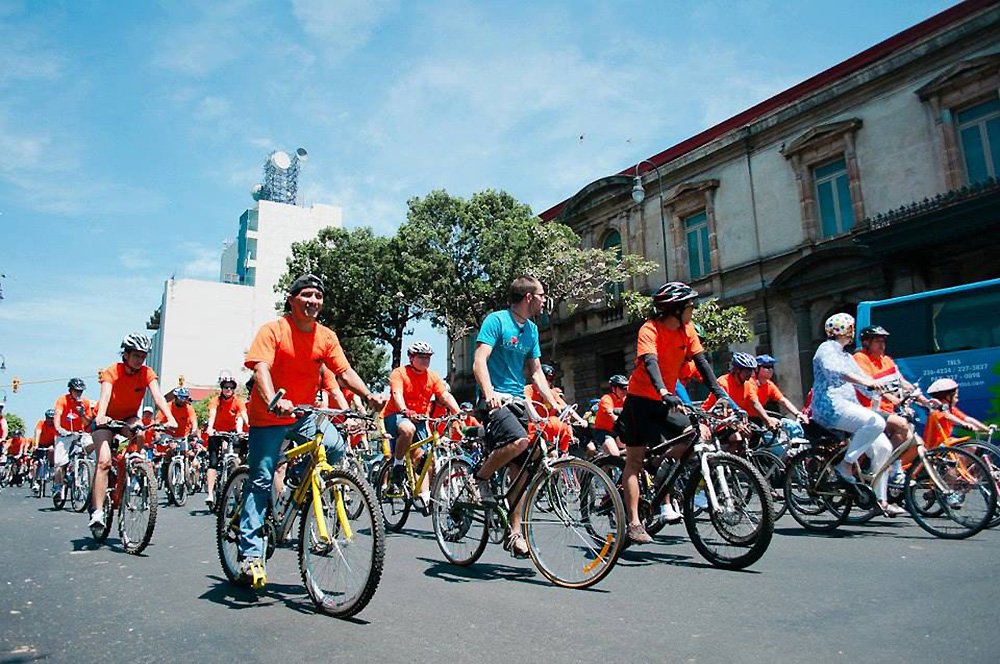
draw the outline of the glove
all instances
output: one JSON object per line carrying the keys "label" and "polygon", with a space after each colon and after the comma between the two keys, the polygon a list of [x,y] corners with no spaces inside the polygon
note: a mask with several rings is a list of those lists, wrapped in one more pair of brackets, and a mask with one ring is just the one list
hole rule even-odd
{"label": "glove", "polygon": [[668,393],[661,395],[661,400],[667,407],[672,409],[677,408],[683,405],[683,401],[675,394]]}

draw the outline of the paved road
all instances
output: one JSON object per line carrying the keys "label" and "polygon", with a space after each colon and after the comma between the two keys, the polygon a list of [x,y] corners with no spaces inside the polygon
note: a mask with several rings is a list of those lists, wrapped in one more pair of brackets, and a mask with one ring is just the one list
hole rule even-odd
{"label": "paved road", "polygon": [[611,575],[590,592],[553,588],[527,561],[516,560],[492,546],[478,565],[465,570],[443,563],[426,518],[412,515],[406,534],[390,536],[385,575],[372,603],[355,620],[342,621],[315,614],[302,588],[292,550],[279,550],[269,566],[270,588],[261,596],[225,584],[214,549],[213,520],[202,508],[202,495],[195,495],[184,508],[161,507],[153,543],[140,558],[123,554],[113,536],[109,546],[94,548],[83,515],[52,511],[49,502],[26,497],[24,490],[7,488],[0,497],[0,661],[210,661],[550,662],[679,661],[692,662],[850,661],[881,662],[997,661],[1000,651],[996,574],[1000,532],[988,532],[964,542],[936,540],[907,520],[881,521],[822,537],[807,535],[787,516],[780,521],[770,551],[748,572],[726,572],[706,565],[677,526],[668,527],[655,544],[627,552]]}

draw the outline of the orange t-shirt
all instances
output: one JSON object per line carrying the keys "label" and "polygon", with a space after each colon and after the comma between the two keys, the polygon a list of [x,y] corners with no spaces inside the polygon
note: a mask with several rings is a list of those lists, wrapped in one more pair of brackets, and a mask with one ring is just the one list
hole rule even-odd
{"label": "orange t-shirt", "polygon": [[664,385],[671,391],[675,388],[678,376],[684,363],[703,351],[703,347],[693,325],[689,323],[676,330],[669,329],[663,321],[649,320],[639,329],[635,366],[629,381],[628,394],[658,401],[660,396],[654,387],[641,359],[646,354],[656,354]]}
{"label": "orange t-shirt", "polygon": [[[195,432],[196,413],[193,407],[190,403],[186,403],[183,407],[178,407],[176,400],[169,403],[170,411],[178,425],[176,429],[166,429],[166,434],[176,437],[183,437]],[[156,415],[156,421],[162,423],[166,421],[166,415],[161,412]]]}
{"label": "orange t-shirt", "polygon": [[614,409],[622,408],[624,402],[624,398],[618,398],[609,392],[601,397],[593,424],[594,430],[612,431],[615,421],[613,413]]}
{"label": "orange t-shirt", "polygon": [[[144,443],[147,448],[151,446],[158,433],[151,428],[143,431],[142,435]],[[141,424],[144,426],[154,423],[154,418],[150,417],[148,420],[144,416],[141,420]]]}
{"label": "orange t-shirt", "polygon": [[23,447],[25,447],[26,440],[20,436],[10,437],[8,447],[7,454],[11,456],[16,456],[20,454]]}
{"label": "orange t-shirt", "polygon": [[[524,391],[525,398],[533,402],[533,407],[538,415],[542,418],[557,416],[558,413],[552,410],[547,404],[543,396],[533,383],[525,386]],[[555,388],[550,387],[550,391],[556,396]]]}
{"label": "orange t-shirt", "polygon": [[[939,445],[951,438],[955,424],[947,418],[945,412],[937,410],[931,410],[928,416],[923,435],[925,445],[928,449]],[[956,407],[951,407],[950,412],[955,416],[961,419],[967,419],[968,416]]]}
{"label": "orange t-shirt", "polygon": [[46,448],[50,447],[54,444],[57,433],[54,422],[50,423],[45,419],[41,419],[36,425],[35,430],[40,432],[37,438],[37,448]]}
{"label": "orange t-shirt", "polygon": [[107,416],[116,420],[125,420],[137,416],[140,407],[147,388],[157,377],[154,371],[149,367],[144,365],[136,374],[127,374],[125,363],[119,363],[111,365],[101,372],[101,383],[107,382],[112,385],[112,392],[106,412]]}
{"label": "orange t-shirt", "polygon": [[[395,368],[391,373],[389,381],[391,392],[401,391],[404,403],[408,409],[412,410],[419,414],[424,414],[428,413],[432,396],[442,399],[447,392],[443,382],[437,373],[429,369],[425,372],[418,372],[410,365]],[[383,412],[384,417],[400,412],[393,398],[390,398]]]}
{"label": "orange t-shirt", "polygon": [[[296,404],[312,404],[315,400],[321,364],[338,376],[349,370],[350,366],[336,335],[332,330],[318,323],[311,332],[302,332],[293,325],[288,316],[263,324],[257,333],[246,355],[245,366],[252,370],[261,362],[268,364],[275,389],[286,389],[285,398]],[[296,422],[292,417],[280,417],[267,411],[267,404],[258,394],[249,401],[248,414],[250,426],[264,426],[287,425]]]}
{"label": "orange t-shirt", "polygon": [[[717,380],[719,384],[737,406],[752,416],[756,416],[756,409],[752,406],[753,402],[760,403],[758,393],[756,380],[752,378],[744,382],[740,382],[732,373],[728,373]],[[718,400],[714,394],[710,394],[703,404],[703,409],[708,410]]]}
{"label": "orange t-shirt", "polygon": [[64,429],[70,431],[84,431],[84,419],[88,419],[92,418],[91,403],[87,398],[75,399],[72,395],[67,393],[59,397],[56,401],[54,407],[56,414],[60,419],[60,426]]}
{"label": "orange t-shirt", "polygon": [[783,394],[774,382],[769,379],[762,383],[756,380],[759,402],[762,406],[773,400],[774,401],[779,401],[784,398]]}
{"label": "orange t-shirt", "polygon": [[[885,354],[876,359],[863,350],[853,354],[854,360],[868,376],[879,382],[883,379],[895,374],[899,371],[893,360]],[[871,406],[872,400],[861,391],[856,389],[856,396],[860,404],[867,408]],[[889,413],[894,413],[894,405],[888,399],[880,399],[879,410]]]}
{"label": "orange t-shirt", "polygon": [[214,431],[219,432],[236,432],[236,419],[239,415],[246,423],[247,416],[245,403],[239,396],[235,395],[227,400],[223,400],[220,395],[217,395],[210,400],[208,405],[209,411],[215,408],[215,418],[213,426]]}
{"label": "orange t-shirt", "polygon": [[686,388],[691,381],[702,382],[702,378],[693,360],[688,360],[683,365],[678,375],[678,379]]}

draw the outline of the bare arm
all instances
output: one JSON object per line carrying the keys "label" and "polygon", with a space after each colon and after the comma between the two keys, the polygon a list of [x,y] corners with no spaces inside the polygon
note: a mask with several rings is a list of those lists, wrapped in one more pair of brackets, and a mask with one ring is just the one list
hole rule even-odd
{"label": "bare arm", "polygon": [[210,437],[215,434],[214,426],[216,415],[217,407],[210,407],[208,413],[208,419],[207,432]]}
{"label": "bare arm", "polygon": [[112,392],[112,384],[107,382],[102,382],[98,405],[95,417],[95,423],[99,426],[106,424],[109,420],[106,414]]}
{"label": "bare arm", "polygon": [[498,408],[503,404],[495,392],[488,372],[487,361],[492,353],[493,347],[484,343],[478,342],[474,353],[473,372],[476,381],[482,393],[483,398],[487,403],[490,410]]}

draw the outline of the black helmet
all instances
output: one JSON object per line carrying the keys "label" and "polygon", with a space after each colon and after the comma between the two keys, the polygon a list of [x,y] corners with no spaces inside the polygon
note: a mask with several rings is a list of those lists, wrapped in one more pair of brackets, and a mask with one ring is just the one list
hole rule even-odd
{"label": "black helmet", "polygon": [[68,383],[68,390],[80,390],[82,391],[86,389],[86,384],[82,379],[77,377],[78,378],[72,378]]}
{"label": "black helmet", "polygon": [[660,287],[653,295],[653,304],[657,311],[663,313],[673,313],[681,309],[686,302],[693,300],[698,297],[698,292],[683,282],[668,282]]}
{"label": "black helmet", "polygon": [[877,325],[869,325],[862,330],[860,336],[862,340],[878,336],[886,337],[890,335],[890,333],[882,327]]}
{"label": "black helmet", "polygon": [[627,387],[629,382],[628,378],[623,375],[617,374],[612,376],[609,380],[609,384],[613,386],[623,387]]}
{"label": "black helmet", "polygon": [[541,367],[543,373],[547,378],[556,376],[556,370],[552,365],[546,364],[542,364]]}

